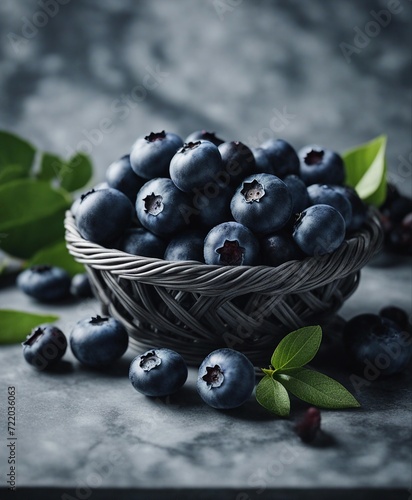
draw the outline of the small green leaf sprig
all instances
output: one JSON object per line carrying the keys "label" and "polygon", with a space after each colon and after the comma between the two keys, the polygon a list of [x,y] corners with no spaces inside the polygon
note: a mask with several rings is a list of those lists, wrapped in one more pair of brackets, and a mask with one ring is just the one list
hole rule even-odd
{"label": "small green leaf sprig", "polygon": [[320,326],[308,326],[290,333],[279,343],[271,358],[271,364],[269,368],[262,368],[264,376],[257,386],[256,391],[256,398],[259,404],[273,413],[281,417],[288,417],[290,412],[290,403],[289,392],[309,404],[323,408],[336,409],[359,407],[359,403],[350,392],[339,383],[329,377],[304,366],[314,358],[318,351],[322,338],[322,330]]}

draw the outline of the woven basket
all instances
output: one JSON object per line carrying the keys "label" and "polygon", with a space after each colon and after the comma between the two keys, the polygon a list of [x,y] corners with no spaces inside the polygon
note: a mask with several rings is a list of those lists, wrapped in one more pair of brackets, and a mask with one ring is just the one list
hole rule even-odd
{"label": "woven basket", "polygon": [[360,270],[381,247],[383,237],[381,227],[375,211],[371,211],[363,229],[332,254],[319,257],[309,257],[302,261],[291,261],[277,267],[259,266],[211,266],[192,261],[174,262],[131,255],[115,249],[109,249],[83,239],[79,234],[72,214],[68,210],[65,220],[67,248],[76,260],[85,265],[95,291],[103,306],[103,312],[120,320],[128,330],[132,345],[141,350],[156,347],[168,347],[182,354],[189,364],[198,365],[209,352],[220,347],[231,347],[245,353],[254,364],[267,363],[267,357],[281,337],[295,329],[322,319],[338,310],[343,303],[357,288]]}

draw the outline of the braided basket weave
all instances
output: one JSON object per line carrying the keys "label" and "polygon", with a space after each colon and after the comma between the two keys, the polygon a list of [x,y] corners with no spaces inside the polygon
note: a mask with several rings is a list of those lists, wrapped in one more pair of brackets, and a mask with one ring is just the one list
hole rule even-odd
{"label": "braided basket weave", "polygon": [[67,211],[65,221],[67,248],[76,260],[85,265],[95,291],[103,306],[103,311],[120,320],[127,329],[133,345],[141,350],[156,347],[168,347],[182,354],[188,363],[198,365],[209,352],[220,347],[231,347],[245,353],[253,363],[267,363],[267,357],[281,337],[293,330],[336,311],[358,286],[360,270],[380,248],[382,243],[382,230],[375,211],[371,211],[363,229],[332,254],[319,257],[309,257],[302,261],[291,261],[277,267],[259,266],[211,266],[192,261],[174,262],[132,255],[84,240],[79,234],[72,213]]}

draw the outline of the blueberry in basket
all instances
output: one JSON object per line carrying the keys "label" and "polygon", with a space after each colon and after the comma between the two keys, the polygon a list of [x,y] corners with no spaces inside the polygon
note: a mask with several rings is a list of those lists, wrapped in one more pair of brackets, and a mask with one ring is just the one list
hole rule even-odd
{"label": "blueberry in basket", "polygon": [[184,142],[187,143],[199,141],[206,140],[212,143],[216,146],[218,146],[224,142],[226,142],[224,140],[216,136],[216,134],[217,133],[204,130],[201,130],[193,132],[188,136],[187,136]]}
{"label": "blueberry in basket", "polygon": [[202,262],[204,262],[204,258],[203,254],[205,234],[204,231],[198,230],[193,230],[191,231],[187,231],[178,235],[171,239],[164,253],[164,259],[171,261],[179,261],[192,260]]}
{"label": "blueberry in basket", "polygon": [[362,227],[365,222],[367,218],[367,214],[368,210],[367,206],[362,200],[354,189],[348,186],[333,185],[332,188],[339,193],[343,195],[347,198],[351,205],[352,212],[352,216],[350,221],[346,228],[348,232],[353,232],[358,230]]}
{"label": "blueberry in basket", "polygon": [[70,293],[71,279],[67,272],[63,269],[55,266],[43,265],[35,265],[21,272],[17,278],[17,287],[26,294],[42,302],[52,302],[61,300],[67,298]]}
{"label": "blueberry in basket", "polygon": [[169,165],[170,161],[176,152],[183,144],[182,139],[176,134],[163,131],[156,133],[152,132],[146,136],[138,138],[132,147],[130,155],[130,161],[133,171],[139,176],[145,179],[151,179],[157,177],[168,177],[169,173]]}
{"label": "blueberry in basket", "polygon": [[335,184],[339,185],[343,184],[345,177],[344,164],[342,158],[335,152],[317,145],[309,145],[301,149],[298,154],[300,161],[300,175],[302,179],[308,186],[312,184]]}
{"label": "blueberry in basket", "polygon": [[221,155],[224,169],[227,174],[227,180],[224,185],[229,184],[235,187],[246,177],[256,172],[256,162],[253,153],[249,147],[239,141],[233,141],[220,144],[218,148]]}
{"label": "blueberry in basket", "polygon": [[294,260],[301,260],[306,257],[306,256],[296,243],[290,234],[286,232],[282,232],[280,233],[271,235],[263,236],[260,241],[262,253],[263,264],[276,267],[286,262]]}
{"label": "blueberry in basket", "polygon": [[84,239],[103,245],[107,245],[119,238],[125,229],[130,226],[134,212],[133,206],[128,197],[117,189],[109,188],[96,191],[92,190],[82,195],[80,204],[76,211],[76,221],[79,232]]}
{"label": "blueberry in basket", "polygon": [[126,330],[122,324],[117,320],[113,318],[96,316],[79,321],[74,327],[70,336],[70,346],[74,355],[81,364],[94,368],[99,368],[108,366],[118,359],[126,352],[128,345],[128,335]]}
{"label": "blueberry in basket", "polygon": [[127,253],[135,255],[156,258],[163,258],[164,252],[166,248],[166,243],[163,239],[147,230],[143,228],[128,228],[119,241],[116,246],[121,250]]}
{"label": "blueberry in basket", "polygon": [[188,373],[187,366],[182,356],[175,351],[165,348],[149,349],[147,352],[134,358],[130,366],[129,373],[129,378],[135,390],[147,396],[154,397],[161,397],[170,395],[176,392],[183,386],[187,379]]}
{"label": "blueberry in basket", "polygon": [[27,338],[22,344],[23,348],[23,356],[28,363],[39,370],[44,370],[56,364],[65,354],[67,347],[67,341],[66,337],[62,331],[54,325],[50,324],[42,324],[32,330],[31,334]]}
{"label": "blueberry in basket", "polygon": [[286,177],[288,175],[299,175],[299,158],[294,148],[287,142],[281,139],[269,139],[261,145],[269,161],[270,169],[262,173],[268,173],[276,176],[282,178]]}
{"label": "blueberry in basket", "polygon": [[116,189],[124,193],[134,205],[137,193],[146,181],[146,180],[136,175],[131,166],[130,161],[130,155],[125,155],[111,164],[110,164],[106,172],[106,178],[109,187]]}
{"label": "blueberry in basket", "polygon": [[289,175],[282,179],[289,190],[290,194],[292,198],[292,213],[294,214],[302,212],[305,209],[311,204],[309,197],[308,190],[304,182],[296,175]]}
{"label": "blueberry in basket", "polygon": [[325,204],[331,206],[340,212],[344,219],[347,228],[351,223],[352,215],[352,206],[347,197],[328,185],[324,184],[312,184],[307,189],[310,201],[310,205]]}
{"label": "blueberry in basket", "polygon": [[204,259],[206,264],[210,264],[227,266],[254,265],[258,264],[260,260],[260,249],[258,240],[248,228],[241,224],[236,222],[226,222],[216,226],[210,230],[205,239],[204,244]]}
{"label": "blueberry in basket", "polygon": [[223,348],[211,352],[203,361],[198,370],[197,389],[199,394],[205,403],[214,408],[219,409],[230,409],[238,407],[245,403],[251,395],[255,386],[255,373],[253,365],[245,355],[238,351],[227,348]]}
{"label": "blueberry in basket", "polygon": [[183,208],[188,206],[189,202],[187,195],[177,188],[171,179],[165,178],[155,178],[147,182],[138,193],[136,199],[136,211],[138,219],[144,227],[153,233],[159,236],[169,236],[183,229],[188,225]]}
{"label": "blueberry in basket", "polygon": [[286,225],[292,214],[292,198],[286,184],[277,177],[270,174],[254,174],[244,179],[236,190],[231,202],[231,211],[234,219],[256,233],[271,233],[277,231]]}

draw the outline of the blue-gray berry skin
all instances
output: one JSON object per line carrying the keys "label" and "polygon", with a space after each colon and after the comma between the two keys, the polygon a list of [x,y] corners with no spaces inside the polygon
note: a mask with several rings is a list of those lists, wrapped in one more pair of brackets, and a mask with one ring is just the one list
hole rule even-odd
{"label": "blue-gray berry skin", "polygon": [[146,180],[138,176],[133,170],[130,163],[130,155],[124,155],[124,156],[110,164],[106,172],[106,178],[109,187],[119,190],[129,198],[133,205],[134,205],[137,193],[146,181]]}
{"label": "blue-gray berry skin", "polygon": [[270,168],[267,172],[282,179],[288,175],[299,175],[299,158],[294,148],[287,142],[281,139],[269,139],[261,145],[269,161]]}
{"label": "blue-gray berry skin", "polygon": [[222,158],[223,167],[228,176],[225,186],[228,183],[235,188],[246,177],[256,172],[256,162],[252,150],[240,141],[233,141],[222,143],[218,148]]}
{"label": "blue-gray berry skin", "polygon": [[268,157],[264,149],[260,147],[256,148],[252,148],[252,152],[255,160],[256,168],[256,172],[263,173],[271,173],[272,171],[271,165],[269,161]]}
{"label": "blue-gray berry skin", "polygon": [[259,263],[260,257],[260,249],[259,242],[251,231],[243,225],[236,222],[226,222],[216,226],[210,230],[205,239],[204,246],[204,259],[206,264],[239,266],[237,265],[255,265]]}
{"label": "blue-gray berry skin", "polygon": [[129,374],[129,378],[134,388],[139,392],[147,396],[156,397],[166,396],[174,393],[182,387],[186,381],[188,374],[187,366],[182,356],[175,351],[165,348],[148,349],[144,354],[135,357],[130,366]]}
{"label": "blue-gray berry skin", "polygon": [[17,287],[26,294],[42,302],[53,302],[65,299],[69,296],[70,292],[71,279],[67,272],[63,269],[58,267],[46,265],[35,265],[20,273],[17,279]]}
{"label": "blue-gray berry skin", "polygon": [[253,391],[255,384],[255,374],[253,365],[245,355],[237,351],[226,348],[213,351],[203,361],[198,372],[197,389],[199,394],[205,403],[214,408],[219,409],[231,409],[242,405],[249,399]]}
{"label": "blue-gray berry skin", "polygon": [[93,292],[91,286],[89,277],[87,273],[79,273],[72,277],[71,283],[70,292],[73,296],[80,298],[86,298],[93,297]]}
{"label": "blue-gray berry skin", "polygon": [[289,190],[292,200],[292,206],[293,204],[292,213],[297,214],[301,212],[308,207],[311,203],[309,197],[308,190],[304,182],[296,175],[287,175],[283,180]]}
{"label": "blue-gray berry skin", "polygon": [[185,143],[183,147],[178,150],[171,160],[170,165],[170,176],[175,185],[182,191],[189,193],[197,189],[202,189],[209,183],[219,183],[221,174],[224,170],[221,156],[218,147],[208,141],[196,141],[194,142]]}
{"label": "blue-gray berry skin", "polygon": [[65,354],[67,347],[67,340],[63,332],[58,328],[51,324],[42,324],[35,328],[22,344],[23,348],[23,354],[26,361],[31,365],[39,370],[44,370],[56,364]]}
{"label": "blue-gray berry skin", "polygon": [[168,177],[169,173],[169,165],[172,158],[178,149],[184,144],[180,137],[173,133],[163,131],[156,133],[151,133],[147,136],[138,138],[132,148],[130,155],[130,161],[133,171],[139,176],[147,180],[159,177]]}
{"label": "blue-gray berry skin", "polygon": [[205,234],[203,231],[196,231],[188,231],[178,235],[169,242],[164,254],[164,259],[171,261],[179,261],[192,260],[204,263],[204,258],[203,253]]}
{"label": "blue-gray berry skin", "polygon": [[408,365],[412,358],[412,336],[391,320],[374,314],[362,314],[353,318],[346,323],[343,334],[343,338],[349,359],[355,366],[361,369],[365,368],[365,366],[374,367],[377,375],[387,376],[402,372]]}
{"label": "blue-gray berry skin", "polygon": [[131,228],[127,229],[117,245],[120,250],[133,255],[157,258],[163,258],[166,246],[166,242],[158,236],[143,228]]}
{"label": "blue-gray berry skin", "polygon": [[165,237],[173,235],[188,227],[189,221],[186,217],[186,211],[190,202],[187,195],[177,188],[170,178],[157,178],[149,181],[145,184],[137,194],[136,203],[136,210],[137,216],[141,224],[147,229],[156,235]]}
{"label": "blue-gray berry skin", "polygon": [[345,223],[341,214],[334,208],[328,205],[321,204],[311,206],[302,212],[295,223],[293,230],[293,236],[294,240],[303,252],[310,256],[322,255],[331,253],[340,247],[345,237]]}
{"label": "blue-gray berry skin", "polygon": [[262,252],[263,264],[276,267],[283,263],[295,260],[301,260],[306,257],[305,255],[295,242],[290,234],[286,233],[281,233],[279,234],[269,235],[262,237],[260,241]]}
{"label": "blue-gray berry skin", "polygon": [[94,189],[82,196],[81,202],[76,211],[76,222],[79,232],[84,239],[103,245],[107,245],[119,238],[126,228],[130,226],[134,212],[133,206],[128,197],[117,189],[109,188],[95,191]]}
{"label": "blue-gray berry skin", "polygon": [[187,143],[199,141],[206,140],[212,143],[216,146],[218,146],[224,142],[226,142],[224,140],[216,136],[215,132],[210,132],[206,130],[200,130],[198,131],[192,132],[184,141],[184,143]]}
{"label": "blue-gray berry skin", "polygon": [[329,150],[317,145],[309,145],[301,149],[298,154],[300,162],[300,176],[307,186],[314,184],[335,184],[339,185],[343,184],[345,177],[344,163],[340,155],[333,151]]}
{"label": "blue-gray berry skin", "polygon": [[311,205],[322,204],[326,204],[331,206],[340,212],[344,219],[346,227],[351,223],[352,217],[352,207],[347,197],[331,186],[324,184],[312,184],[307,189]]}
{"label": "blue-gray berry skin", "polygon": [[347,197],[351,205],[352,211],[352,215],[350,223],[347,226],[347,231],[352,232],[359,230],[363,225],[367,219],[368,209],[367,205],[365,204],[354,189],[348,186],[344,186],[332,185],[333,189],[343,195]]}
{"label": "blue-gray berry skin", "polygon": [[237,189],[231,201],[230,207],[234,220],[244,225],[254,232],[266,234],[276,232],[286,225],[292,214],[292,199],[289,191],[285,183],[276,176],[269,174],[256,174],[248,177],[243,180]]}
{"label": "blue-gray berry skin", "polygon": [[79,362],[89,367],[96,368],[108,366],[118,359],[126,352],[128,345],[128,335],[126,329],[117,319],[97,316],[79,321],[74,327],[70,336],[70,343],[71,349],[74,355]]}

